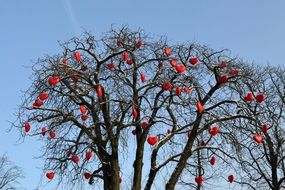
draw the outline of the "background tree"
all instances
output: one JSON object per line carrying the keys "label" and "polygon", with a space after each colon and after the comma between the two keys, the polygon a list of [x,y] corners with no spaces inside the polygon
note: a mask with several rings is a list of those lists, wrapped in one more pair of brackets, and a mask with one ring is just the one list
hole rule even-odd
{"label": "background tree", "polygon": [[87,33],[79,38],[73,38],[69,42],[61,44],[64,53],[39,59],[33,68],[32,86],[25,94],[23,103],[19,110],[18,120],[14,125],[22,131],[23,137],[30,136],[36,136],[45,142],[43,157],[46,161],[44,170],[48,179],[58,178],[58,183],[73,182],[72,187],[84,185],[85,178],[90,184],[100,188],[116,190],[124,185],[126,189],[141,190],[164,186],[170,190],[181,185],[199,188],[211,186],[211,179],[218,178],[220,173],[222,179],[227,180],[228,173],[216,172],[208,169],[209,161],[214,156],[220,159],[222,164],[230,168],[231,163],[230,159],[235,159],[231,149],[233,145],[229,144],[233,129],[228,124],[237,120],[257,120],[254,116],[239,111],[244,103],[238,86],[250,78],[246,70],[247,66],[239,59],[229,57],[227,50],[215,51],[207,47],[196,44],[186,44],[168,45],[166,39],[162,38],[158,40],[151,38],[142,31],[130,31],[127,27],[117,30],[113,29],[99,40]]}
{"label": "background tree", "polygon": [[0,156],[0,189],[3,190],[14,190],[18,189],[20,184],[19,179],[23,177],[21,169],[8,160],[7,156],[3,155],[4,156]]}
{"label": "background tree", "polygon": [[[246,104],[243,105],[242,113],[243,112],[255,118],[255,121],[248,121],[240,120],[235,125],[238,133],[235,137],[238,142],[237,154],[239,159],[238,162],[242,170],[240,179],[235,182],[245,185],[250,189],[270,189],[277,190],[285,188],[284,179],[285,181],[284,150],[284,114],[285,82],[284,67],[269,67],[262,68],[252,66],[252,75],[254,75],[253,80],[243,83],[242,89],[247,89],[245,100]],[[247,100],[248,94],[253,94],[251,101]],[[250,140],[254,138],[256,142]]]}

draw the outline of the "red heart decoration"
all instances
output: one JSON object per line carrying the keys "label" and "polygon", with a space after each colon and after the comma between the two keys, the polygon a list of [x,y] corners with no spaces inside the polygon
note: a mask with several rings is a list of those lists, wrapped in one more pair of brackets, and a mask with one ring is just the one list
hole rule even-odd
{"label": "red heart decoration", "polygon": [[92,158],[93,154],[93,152],[91,151],[87,151],[86,156],[86,160],[88,160],[88,161]]}
{"label": "red heart decoration", "polygon": [[193,57],[195,58],[190,58],[189,61],[190,64],[195,65],[199,62],[199,58],[197,57]]}
{"label": "red heart decoration", "polygon": [[85,114],[87,111],[86,107],[82,105],[80,105],[80,112],[83,114]]}
{"label": "red heart decoration", "polygon": [[127,51],[124,51],[122,57],[122,58],[124,62],[128,60],[128,55]]}
{"label": "red heart decoration", "polygon": [[204,180],[203,176],[199,176],[195,178],[195,182],[200,185],[202,184]]}
{"label": "red heart decoration", "polygon": [[134,119],[136,119],[138,117],[138,113],[136,108],[134,107],[132,107],[132,114]]}
{"label": "red heart decoration", "polygon": [[52,180],[54,178],[55,174],[54,172],[48,172],[47,174],[46,172],[46,177],[50,180]]}
{"label": "red heart decoration", "polygon": [[175,60],[170,60],[169,62],[173,68],[174,67],[177,65],[177,61]]}
{"label": "red heart decoration", "polygon": [[24,124],[25,132],[29,133],[28,132],[30,131],[31,127],[29,122],[27,122]]}
{"label": "red heart decoration", "polygon": [[199,101],[198,101],[196,105],[198,113],[202,113],[204,110],[203,104]]}
{"label": "red heart decoration", "polygon": [[175,68],[178,73],[183,73],[186,69],[184,65],[182,64],[178,65],[176,65]]}
{"label": "red heart decoration", "polygon": [[216,161],[216,157],[214,156],[212,156],[210,160],[210,164],[213,165],[215,165]]}
{"label": "red heart decoration", "polygon": [[86,180],[87,178],[87,180],[90,179],[91,175],[91,174],[87,172],[83,172],[85,173],[83,174]]}
{"label": "red heart decoration", "polygon": [[166,56],[170,56],[172,53],[172,52],[169,48],[165,47],[167,48],[164,48],[164,53]]}
{"label": "red heart decoration", "polygon": [[74,72],[71,77],[74,82],[76,82],[80,79],[79,75],[75,72]]}
{"label": "red heart decoration", "polygon": [[191,91],[189,87],[184,87],[183,90],[186,94],[189,94],[190,92]]}
{"label": "red heart decoration", "polygon": [[144,83],[146,79],[145,73],[144,75],[142,72],[141,77],[141,82]]}
{"label": "red heart decoration", "polygon": [[81,118],[84,122],[85,121],[89,118],[87,114],[86,116],[85,114],[81,116]]}
{"label": "red heart decoration", "polygon": [[218,78],[218,82],[219,84],[223,84],[227,82],[228,80],[228,76],[227,75],[223,75]]}
{"label": "red heart decoration", "polygon": [[49,77],[48,81],[49,85],[53,86],[57,84],[60,80],[61,79],[57,76],[51,76],[53,77]]}
{"label": "red heart decoration", "polygon": [[252,92],[250,92],[244,97],[245,101],[252,102],[254,100],[254,96]]}
{"label": "red heart decoration", "polygon": [[76,50],[73,54],[77,62],[80,62],[81,61],[81,57],[79,52],[77,51]]}
{"label": "red heart decoration", "polygon": [[147,128],[149,126],[149,122],[148,121],[145,121],[141,122],[141,125],[143,129]]}
{"label": "red heart decoration", "polygon": [[76,165],[79,161],[80,160],[78,156],[77,155],[73,155],[71,159]]}
{"label": "red heart decoration", "polygon": [[127,62],[128,65],[132,65],[133,63],[133,59],[128,59]]}
{"label": "red heart decoration", "polygon": [[49,133],[51,139],[54,139],[56,135],[55,131],[51,130]]}
{"label": "red heart decoration", "polygon": [[167,82],[162,84],[162,89],[166,91],[169,90],[170,90],[174,87],[173,86],[170,82]]}
{"label": "red heart decoration", "polygon": [[263,139],[262,135],[258,134],[254,134],[256,135],[252,135],[254,136],[252,137],[254,141],[258,143],[259,144],[261,144],[263,140]]}
{"label": "red heart decoration", "polygon": [[176,87],[176,92],[177,96],[180,96],[181,94],[181,88],[180,87]]}
{"label": "red heart decoration", "polygon": [[43,101],[42,101],[38,99],[34,102],[33,106],[36,107],[41,107],[43,105]]}
{"label": "red heart decoration", "polygon": [[143,41],[142,40],[138,40],[135,45],[136,50],[137,49],[141,47],[143,43]]}
{"label": "red heart decoration", "polygon": [[115,66],[116,65],[112,62],[113,63],[110,63],[107,65],[108,69],[113,70],[114,70]]}
{"label": "red heart decoration", "polygon": [[49,96],[49,94],[44,92],[39,95],[39,99],[43,101],[47,99]]}
{"label": "red heart decoration", "polygon": [[99,84],[96,89],[98,97],[102,97],[103,95],[103,90],[101,86]]}
{"label": "red heart decoration", "polygon": [[219,127],[216,126],[214,127],[209,128],[209,133],[213,136],[217,135],[219,131]]}
{"label": "red heart decoration", "polygon": [[151,145],[153,146],[154,145],[158,142],[158,137],[156,136],[151,136],[147,138],[147,142]]}
{"label": "red heart decoration", "polygon": [[44,126],[42,129],[42,136],[45,136],[47,130]]}
{"label": "red heart decoration", "polygon": [[256,98],[256,102],[259,103],[263,102],[265,99],[265,94],[264,93],[260,93],[254,98]]}
{"label": "red heart decoration", "polygon": [[262,127],[262,129],[261,129],[263,133],[267,133],[268,129],[269,129],[269,125],[268,124],[264,124]]}
{"label": "red heart decoration", "polygon": [[237,76],[238,76],[239,72],[236,68],[232,68],[229,73],[229,75],[234,77]]}
{"label": "red heart decoration", "polygon": [[137,135],[137,132],[135,128],[133,131],[132,129],[132,134],[135,135]]}
{"label": "red heart decoration", "polygon": [[233,175],[229,175],[228,178],[228,180],[231,184],[234,180],[234,176]]}
{"label": "red heart decoration", "polygon": [[67,58],[65,57],[63,57],[63,64],[65,64],[66,66],[67,62]]}

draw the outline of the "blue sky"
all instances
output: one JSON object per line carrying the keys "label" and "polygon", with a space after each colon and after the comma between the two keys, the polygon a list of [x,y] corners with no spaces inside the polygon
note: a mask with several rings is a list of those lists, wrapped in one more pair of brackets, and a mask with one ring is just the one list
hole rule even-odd
{"label": "blue sky", "polygon": [[258,64],[269,64],[273,65],[284,64],[285,25],[284,14],[285,1],[281,0],[270,1],[266,0],[180,0],[173,1],[169,0],[112,0],[108,1],[88,0],[81,1],[69,0],[50,0],[46,1],[32,0],[27,1],[5,0],[0,0],[0,53],[1,57],[0,61],[1,67],[0,84],[1,88],[0,99],[0,154],[7,153],[11,160],[24,169],[26,178],[22,180],[22,185],[27,189],[35,188],[40,177],[40,169],[42,162],[33,158],[40,154],[40,143],[29,138],[23,143],[16,146],[19,135],[17,131],[6,133],[10,126],[7,121],[12,121],[16,118],[13,114],[21,100],[21,90],[26,90],[31,83],[30,78],[32,61],[46,54],[54,54],[60,50],[57,41],[64,41],[86,30],[93,33],[98,37],[109,29],[112,23],[116,26],[127,25],[133,29],[142,28],[146,31],[155,35],[166,35],[171,42],[195,41],[202,44],[206,44],[215,49],[226,48],[230,49],[233,55],[239,56],[250,62],[254,62]]}

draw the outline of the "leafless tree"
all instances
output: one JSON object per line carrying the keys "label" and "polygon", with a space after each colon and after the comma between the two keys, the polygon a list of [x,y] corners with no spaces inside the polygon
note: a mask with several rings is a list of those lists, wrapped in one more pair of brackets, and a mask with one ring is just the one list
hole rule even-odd
{"label": "leafless tree", "polygon": [[0,157],[0,189],[3,190],[15,190],[19,188],[20,182],[19,184],[19,179],[23,177],[22,172],[22,171],[19,167],[15,165],[10,161],[8,160],[7,156],[4,155]]}
{"label": "leafless tree", "polygon": [[[245,122],[249,120],[256,121],[255,116],[239,111],[246,104],[243,99],[239,85],[249,81],[252,76],[249,71],[252,68],[239,59],[230,57],[227,50],[215,51],[207,47],[192,43],[169,45],[166,38],[154,39],[141,30],[132,31],[124,27],[120,29],[113,29],[102,38],[97,41],[93,35],[87,33],[78,38],[73,38],[69,42],[61,44],[64,53],[52,56],[47,56],[37,61],[33,68],[32,84],[25,94],[23,103],[19,110],[18,121],[13,124],[22,131],[23,137],[36,136],[45,141],[44,152],[42,156],[46,161],[44,172],[51,171],[64,180],[78,184],[84,183],[83,174],[87,172],[91,174],[90,179],[87,175],[89,184],[97,186],[107,190],[118,190],[124,184],[127,189],[139,190],[165,186],[165,189],[172,190],[181,186],[191,189],[199,189],[206,188],[208,183],[195,183],[195,177],[202,176],[206,182],[218,177],[214,170],[210,171],[206,170],[209,165],[209,159],[214,155],[219,158],[225,167],[231,167],[231,160],[236,158],[231,150],[234,145],[230,144],[233,131],[227,124],[241,119]],[[215,135],[208,132],[213,126],[219,126],[219,133]],[[86,151],[92,151],[93,156],[91,160],[86,159]],[[228,177],[220,176],[224,181]],[[222,174],[221,170],[217,173]]]}

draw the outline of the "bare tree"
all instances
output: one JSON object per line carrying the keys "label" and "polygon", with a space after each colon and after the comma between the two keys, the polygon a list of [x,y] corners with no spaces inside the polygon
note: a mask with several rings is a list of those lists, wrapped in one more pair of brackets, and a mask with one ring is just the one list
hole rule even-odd
{"label": "bare tree", "polygon": [[19,184],[19,179],[23,177],[21,169],[17,166],[16,166],[11,162],[8,159],[6,155],[0,157],[0,189],[3,190],[15,190],[19,188],[20,182]]}
{"label": "bare tree", "polygon": [[[53,174],[76,184],[84,183],[83,177],[87,179],[90,184],[109,190],[117,190],[124,184],[134,190],[149,189],[164,185],[166,189],[171,190],[182,185],[186,187],[200,189],[208,186],[202,182],[218,176],[212,171],[205,172],[211,158],[215,156],[222,160],[226,167],[231,165],[231,159],[235,159],[231,151],[232,145],[227,143],[232,134],[232,129],[225,124],[239,119],[256,121],[255,115],[249,115],[239,111],[244,103],[243,99],[237,86],[249,80],[248,66],[239,59],[230,57],[227,50],[215,51],[207,47],[196,44],[186,44],[168,45],[166,39],[162,38],[158,40],[151,38],[142,31],[131,31],[127,28],[122,28],[118,30],[113,29],[102,38],[97,41],[93,35],[87,33],[79,38],[73,38],[69,42],[61,44],[64,53],[52,56],[47,56],[37,61],[33,68],[32,86],[25,94],[24,100],[18,114],[18,120],[14,125],[22,131],[23,137],[30,136],[37,136],[46,142],[42,156],[46,161],[44,172],[49,172],[49,179],[54,178]],[[131,161],[133,168],[129,167]]]}
{"label": "bare tree", "polygon": [[285,102],[285,82],[284,67],[268,67],[263,68],[257,67],[254,68],[254,80],[244,83],[241,88],[244,89],[244,95],[250,94],[254,94],[253,101],[244,100],[246,103],[241,111],[246,114],[251,115],[256,118],[254,121],[248,121],[241,120],[234,124],[238,132],[235,137],[238,142],[238,163],[241,167],[241,178],[235,182],[245,185],[250,189],[270,189],[277,190],[285,188],[285,174],[284,157],[285,159],[284,144],[285,140],[284,137],[285,133],[284,128],[284,118],[285,114],[284,110]]}

